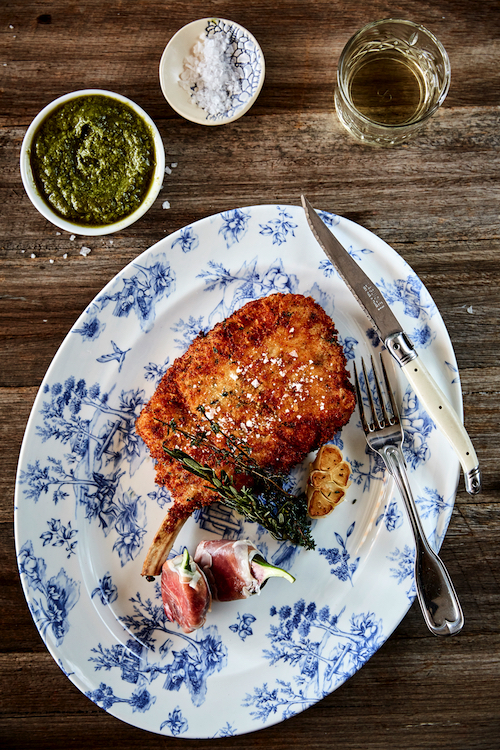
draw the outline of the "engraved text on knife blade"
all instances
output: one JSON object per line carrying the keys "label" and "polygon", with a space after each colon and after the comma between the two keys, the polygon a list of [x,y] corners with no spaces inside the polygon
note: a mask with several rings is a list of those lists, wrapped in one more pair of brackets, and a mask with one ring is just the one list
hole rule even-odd
{"label": "engraved text on knife blade", "polygon": [[371,300],[375,308],[380,312],[386,305],[385,301],[378,291],[377,288],[370,284],[364,284],[362,288]]}

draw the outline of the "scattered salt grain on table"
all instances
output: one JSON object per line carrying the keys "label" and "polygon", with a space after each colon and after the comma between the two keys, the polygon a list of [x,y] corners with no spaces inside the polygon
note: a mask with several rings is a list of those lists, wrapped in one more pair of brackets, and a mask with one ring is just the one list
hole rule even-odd
{"label": "scattered salt grain on table", "polygon": [[85,257],[90,254],[91,250],[92,249],[84,246],[80,249],[80,255],[84,256]]}
{"label": "scattered salt grain on table", "polygon": [[162,203],[162,208],[165,209],[170,209],[170,202],[167,200]]}
{"label": "scattered salt grain on table", "polygon": [[228,33],[221,33],[209,38],[202,36],[194,46],[191,54],[184,61],[184,68],[180,76],[179,84],[185,91],[191,91],[191,96],[196,104],[212,116],[224,113],[230,107],[233,97],[242,93],[240,71],[233,63],[231,57],[233,50],[233,44]]}

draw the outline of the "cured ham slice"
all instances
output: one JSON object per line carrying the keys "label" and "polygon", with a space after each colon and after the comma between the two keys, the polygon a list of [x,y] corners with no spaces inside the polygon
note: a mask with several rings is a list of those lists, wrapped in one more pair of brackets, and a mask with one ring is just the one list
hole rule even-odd
{"label": "cured ham slice", "polygon": [[230,601],[247,598],[253,595],[258,594],[265,583],[271,577],[282,577],[293,583],[295,579],[288,572],[269,563],[259,554],[258,550],[252,542],[248,540],[229,541],[219,540],[207,540],[199,543],[194,558],[205,574],[210,587],[213,599],[219,601]]}
{"label": "cured ham slice", "polygon": [[178,623],[185,633],[189,633],[203,626],[205,622],[207,613],[210,611],[212,598],[210,589],[204,573],[191,557],[187,549],[182,554],[168,560],[162,565],[161,586],[162,599],[166,616],[169,621]]}

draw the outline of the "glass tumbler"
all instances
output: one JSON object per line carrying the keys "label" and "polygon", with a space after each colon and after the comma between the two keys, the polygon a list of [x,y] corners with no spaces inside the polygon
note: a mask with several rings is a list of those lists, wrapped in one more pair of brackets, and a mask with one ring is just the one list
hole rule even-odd
{"label": "glass tumbler", "polygon": [[339,59],[335,92],[335,107],[340,121],[354,137],[368,144],[387,146],[400,144],[417,133],[428,121],[443,102],[448,92],[450,83],[450,65],[448,56],[443,46],[433,34],[422,26],[406,20],[388,19],[370,23],[355,34],[344,47]]}

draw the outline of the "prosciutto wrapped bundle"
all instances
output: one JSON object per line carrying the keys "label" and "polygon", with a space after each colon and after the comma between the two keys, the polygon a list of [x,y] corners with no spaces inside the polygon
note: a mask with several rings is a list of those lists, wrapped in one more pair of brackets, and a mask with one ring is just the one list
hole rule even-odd
{"label": "prosciutto wrapped bundle", "polygon": [[166,616],[169,621],[178,623],[186,634],[203,626],[206,619],[207,612],[210,611],[212,598],[207,580],[203,572],[191,557],[186,549],[183,554],[167,560],[162,566],[161,589],[163,603]]}
{"label": "prosciutto wrapped bundle", "polygon": [[282,577],[292,583],[296,580],[286,571],[270,564],[259,554],[258,550],[250,540],[227,541],[221,540],[206,540],[199,543],[195,553],[194,559],[206,575],[211,591],[213,599],[219,601],[230,601],[247,598],[253,595],[258,594],[265,583],[271,577]]}

